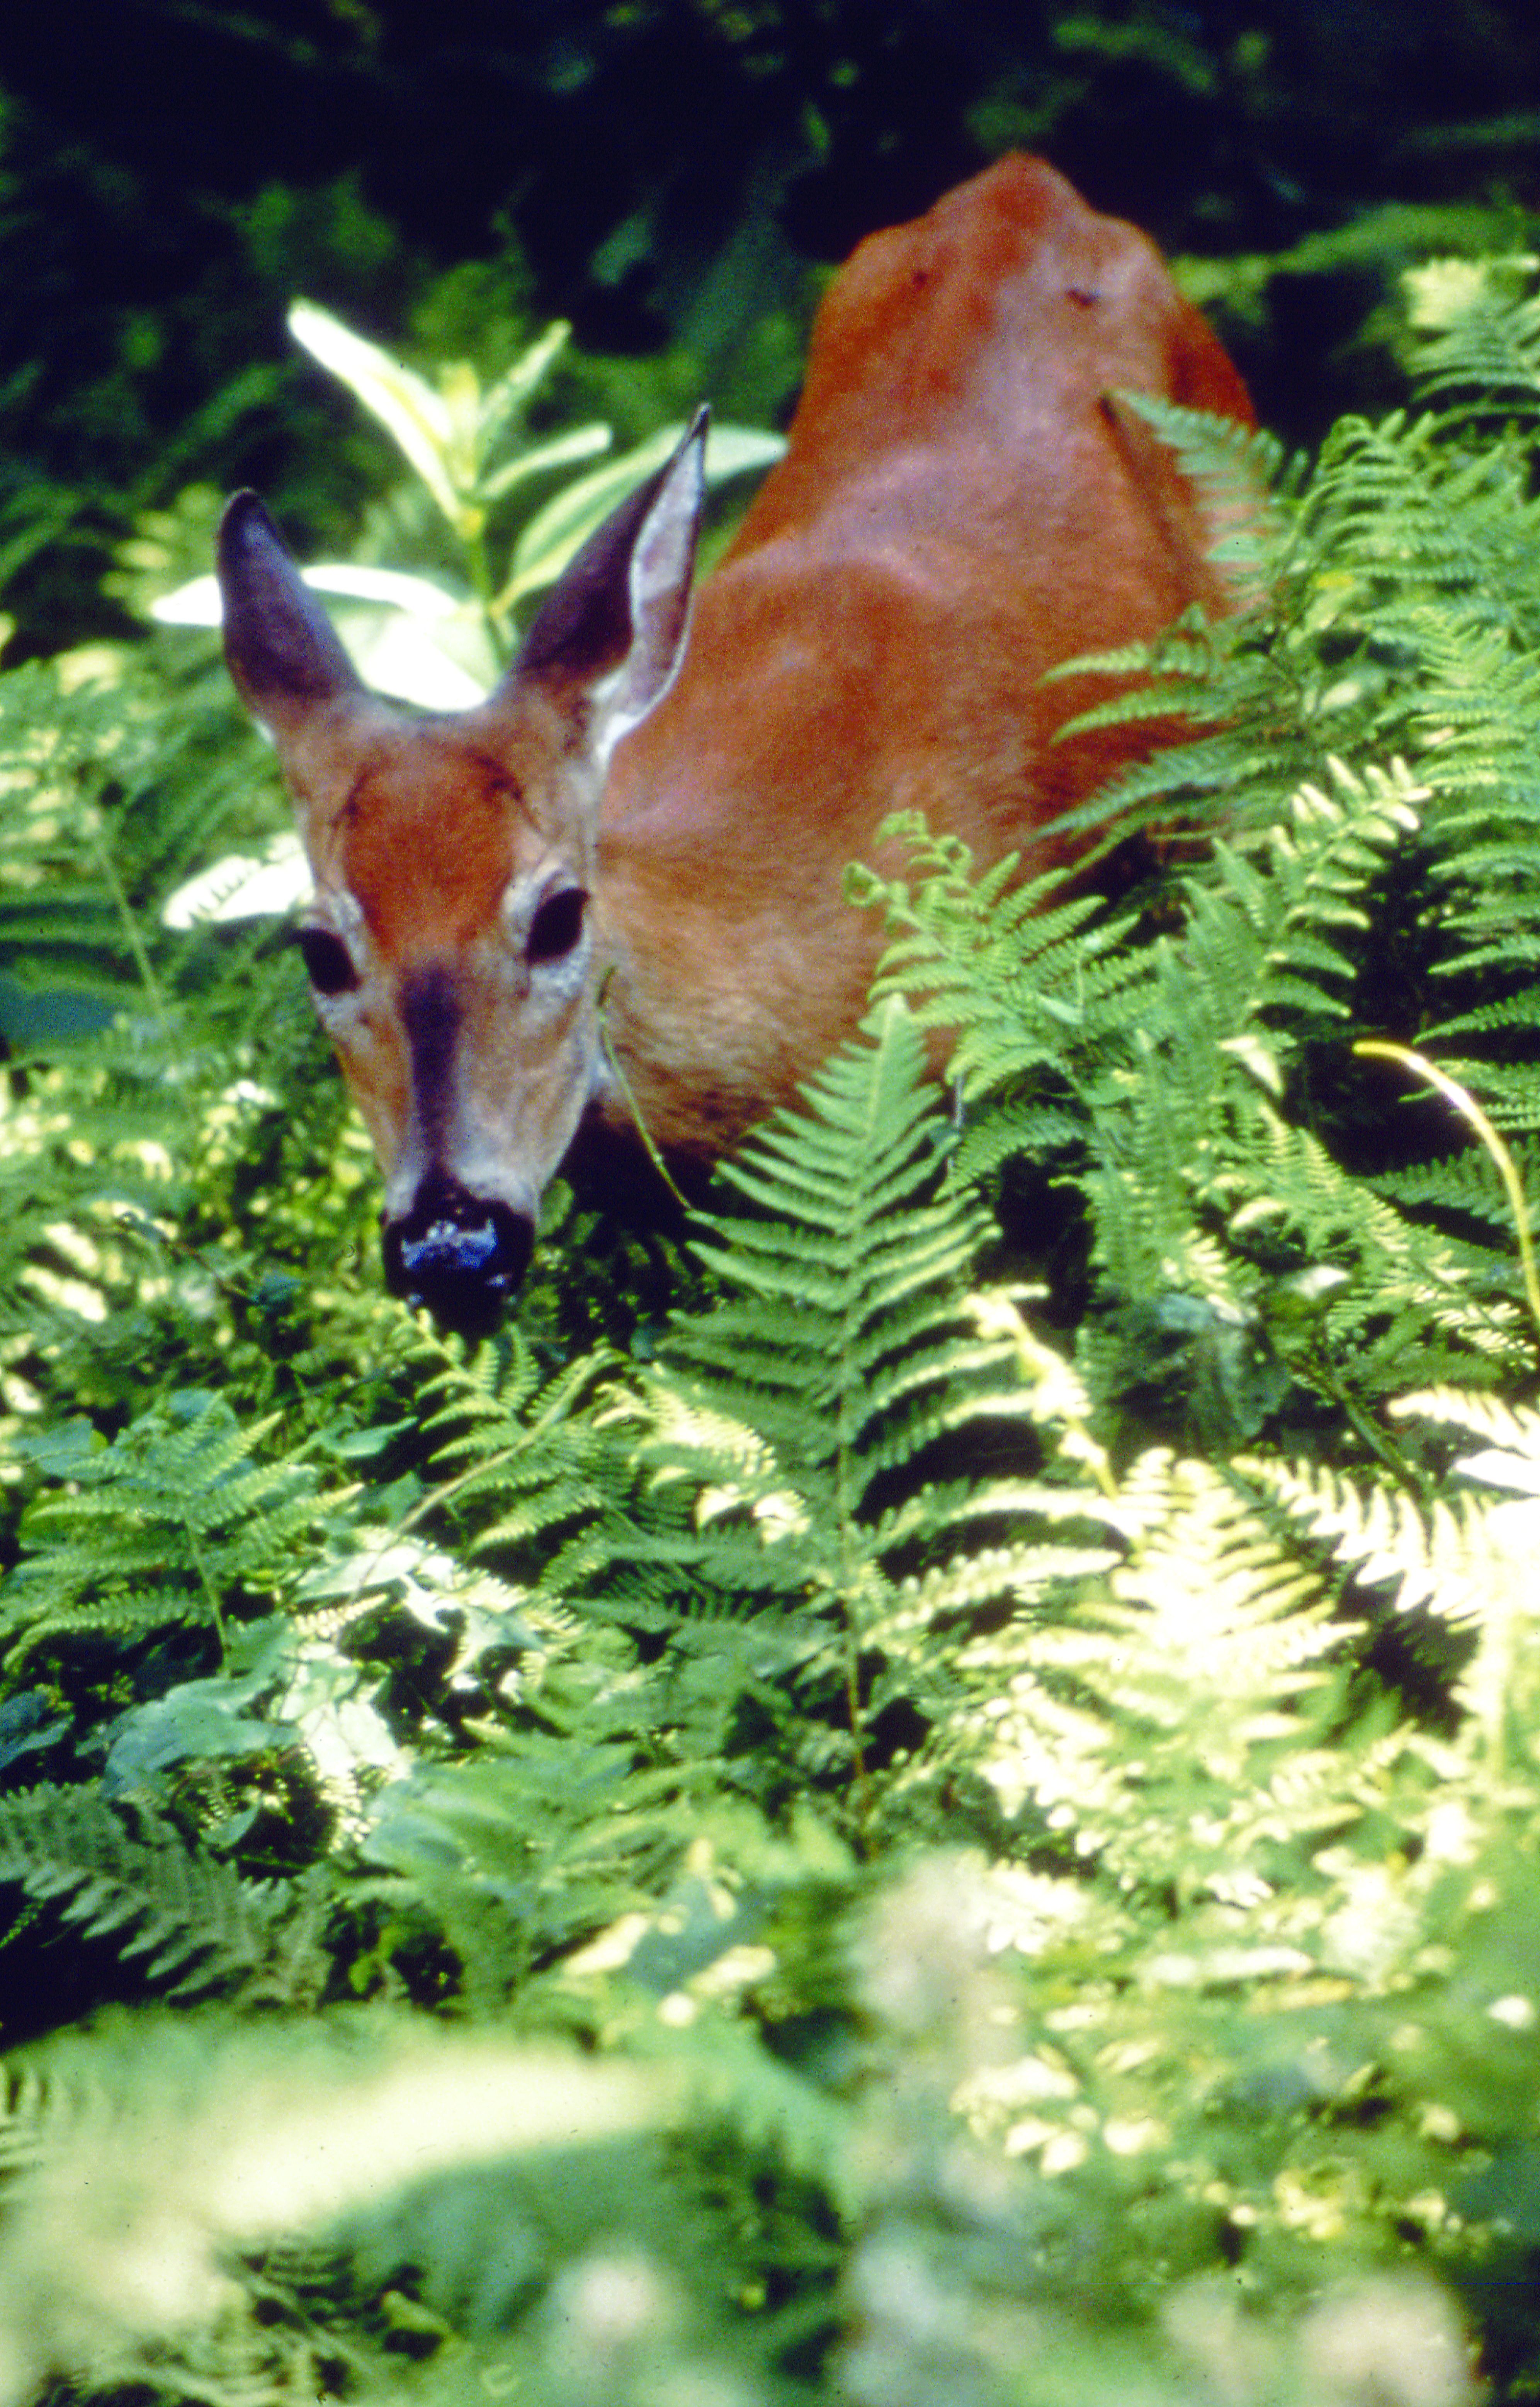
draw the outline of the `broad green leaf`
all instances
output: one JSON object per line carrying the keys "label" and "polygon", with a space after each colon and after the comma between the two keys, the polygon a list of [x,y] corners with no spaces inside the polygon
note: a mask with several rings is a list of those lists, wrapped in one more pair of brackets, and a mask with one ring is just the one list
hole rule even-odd
{"label": "broad green leaf", "polygon": [[301,301],[294,304],[288,316],[291,332],[328,371],[339,378],[387,429],[446,517],[455,523],[462,505],[446,466],[455,430],[446,400],[415,373],[315,305]]}
{"label": "broad green leaf", "polygon": [[[418,620],[443,620],[458,615],[464,605],[431,579],[408,573],[331,562],[300,570],[302,580],[315,591],[396,608]],[[211,574],[196,578],[156,600],[150,606],[152,616],[159,623],[216,628],[222,619],[218,581]]]}
{"label": "broad green leaf", "polygon": [[481,481],[479,491],[484,501],[497,498],[528,477],[591,457],[608,449],[613,439],[609,427],[595,423],[575,429],[550,441],[534,446]]}
{"label": "broad green leaf", "polygon": [[484,449],[490,447],[511,416],[522,411],[571,336],[571,323],[558,319],[527,348],[508,370],[487,392],[481,404],[480,434]]}
{"label": "broad green leaf", "polygon": [[[667,460],[687,431],[682,422],[663,429],[649,441],[566,488],[529,521],[514,550],[511,577],[496,606],[506,608],[523,595],[553,582],[592,534],[632,490]],[[784,453],[785,438],[761,430],[727,425],[712,427],[707,439],[705,471],[708,484],[717,484],[734,475],[769,466]]]}
{"label": "broad green leaf", "polygon": [[[474,707],[495,680],[501,666],[488,640],[480,609],[467,598],[458,600],[431,579],[401,572],[341,563],[324,563],[300,572],[307,586],[356,606],[335,613],[337,630],[363,678],[377,690],[432,710]],[[212,576],[196,579],[152,604],[152,616],[164,624],[213,627],[221,622],[221,603],[217,580]]]}

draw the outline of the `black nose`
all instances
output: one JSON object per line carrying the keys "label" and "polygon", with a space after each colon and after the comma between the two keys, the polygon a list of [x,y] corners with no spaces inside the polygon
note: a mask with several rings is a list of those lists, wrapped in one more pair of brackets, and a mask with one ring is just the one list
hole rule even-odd
{"label": "black nose", "polygon": [[384,1225],[383,1246],[387,1280],[392,1290],[414,1305],[425,1305],[440,1327],[471,1337],[485,1335],[495,1325],[508,1298],[521,1283],[533,1250],[534,1222],[504,1204],[473,1196],[451,1177],[435,1170],[423,1180],[408,1214]]}

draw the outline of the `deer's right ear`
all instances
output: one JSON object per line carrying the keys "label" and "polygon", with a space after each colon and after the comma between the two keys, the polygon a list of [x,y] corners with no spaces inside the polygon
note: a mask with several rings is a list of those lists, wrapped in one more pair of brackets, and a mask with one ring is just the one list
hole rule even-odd
{"label": "deer's right ear", "polygon": [[559,696],[581,720],[588,750],[602,770],[618,742],[649,713],[672,685],[685,649],[697,533],[704,491],[704,460],[708,414],[703,407],[672,457],[617,509],[576,556],[534,620],[494,704],[532,682]]}
{"label": "deer's right ear", "polygon": [[234,682],[252,715],[281,742],[299,733],[318,711],[365,691],[327,616],[305,584],[258,495],[249,491],[235,493],[225,507],[217,540],[217,572],[223,600],[224,651]]}

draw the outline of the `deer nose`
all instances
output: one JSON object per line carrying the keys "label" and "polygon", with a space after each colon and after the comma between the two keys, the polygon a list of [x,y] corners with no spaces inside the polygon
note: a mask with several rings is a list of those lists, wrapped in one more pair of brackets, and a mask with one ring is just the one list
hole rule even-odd
{"label": "deer nose", "polygon": [[503,1203],[474,1196],[449,1175],[434,1170],[422,1180],[408,1214],[383,1222],[383,1248],[388,1286],[414,1306],[426,1306],[440,1327],[472,1338],[488,1334],[524,1276],[534,1245],[534,1221]]}

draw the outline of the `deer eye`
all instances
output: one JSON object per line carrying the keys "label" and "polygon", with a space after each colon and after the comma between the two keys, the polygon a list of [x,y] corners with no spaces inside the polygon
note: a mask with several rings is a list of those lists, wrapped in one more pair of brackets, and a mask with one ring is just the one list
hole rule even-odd
{"label": "deer eye", "polygon": [[360,981],[346,946],[334,933],[322,928],[311,926],[299,929],[296,938],[310,982],[319,995],[331,996],[355,989]]}
{"label": "deer eye", "polygon": [[588,895],[582,888],[573,886],[551,895],[537,907],[532,921],[526,946],[526,957],[531,966],[563,958],[573,950],[580,937]]}

